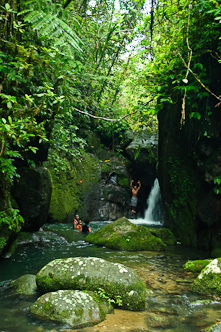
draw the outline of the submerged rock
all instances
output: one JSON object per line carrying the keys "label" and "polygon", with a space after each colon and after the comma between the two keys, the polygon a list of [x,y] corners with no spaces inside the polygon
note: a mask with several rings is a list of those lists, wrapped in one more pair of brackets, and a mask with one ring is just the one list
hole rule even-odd
{"label": "submerged rock", "polygon": [[143,250],[148,251],[148,250],[157,251],[161,251],[166,249],[166,244],[159,238],[151,234],[151,232],[145,227],[141,225],[135,225],[128,220],[124,216],[111,223],[106,225],[99,230],[88,235],[85,240],[90,243],[97,244],[95,245],[103,246],[114,249],[124,250],[139,251]]}
{"label": "submerged rock", "polygon": [[14,288],[17,293],[24,295],[33,295],[37,293],[38,291],[37,285],[36,282],[36,277],[35,275],[27,274],[25,275],[24,275],[15,280],[11,281],[10,285]]}
{"label": "submerged rock", "polygon": [[38,272],[36,276],[36,281],[39,289],[42,293],[64,289],[98,291],[102,289],[106,296],[122,306],[123,309],[134,310],[143,310],[145,306],[146,288],[144,283],[133,269],[130,268],[118,263],[112,263],[96,257],[89,257],[85,258],[77,257],[78,258],[56,259],[49,263]]}
{"label": "submerged rock", "polygon": [[89,294],[85,292],[80,291],[66,290],[60,290],[56,292],[47,293],[38,298],[36,302],[29,309],[31,313],[35,316],[40,319],[50,320],[61,323],[66,324],[73,328],[81,328],[86,326],[95,325],[104,320],[105,318],[105,312],[103,308],[95,295]]}
{"label": "submerged rock", "polygon": [[146,322],[149,328],[150,327],[164,329],[169,328],[171,325],[171,320],[170,318],[165,316],[161,314],[159,315],[152,313],[150,313],[148,317],[147,315]]}
{"label": "submerged rock", "polygon": [[204,268],[195,280],[192,286],[192,290],[199,293],[208,294],[216,294],[221,295],[221,258],[220,258],[212,260],[205,268]]}

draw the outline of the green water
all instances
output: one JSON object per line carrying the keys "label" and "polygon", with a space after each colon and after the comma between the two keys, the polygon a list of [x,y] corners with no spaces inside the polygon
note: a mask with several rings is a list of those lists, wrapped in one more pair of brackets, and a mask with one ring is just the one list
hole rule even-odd
{"label": "green water", "polygon": [[[80,256],[85,257],[90,256],[103,258],[113,262],[118,262],[134,268],[152,292],[147,298],[147,309],[141,313],[137,313],[137,318],[142,319],[142,327],[136,326],[132,312],[130,321],[130,313],[120,312],[116,315],[116,324],[111,328],[111,332],[127,331],[132,332],[150,331],[193,332],[203,331],[206,326],[215,323],[216,319],[220,319],[221,299],[192,293],[190,289],[191,282],[195,276],[184,271],[182,266],[189,259],[199,259],[208,258],[206,253],[180,246],[171,247],[168,251],[163,253],[151,252],[124,252],[88,244],[85,240],[85,235],[73,230],[71,224],[47,224],[39,231],[35,233],[28,239],[20,241],[16,252],[9,258],[0,259],[0,332],[41,332],[72,331],[66,326],[61,326],[48,322],[41,322],[33,318],[29,313],[28,308],[37,298],[16,295],[9,285],[10,281],[19,277],[24,274],[35,274],[46,264],[54,259]],[[108,325],[105,326],[81,329],[76,331],[91,332],[109,331]],[[106,223],[91,222],[92,232],[99,228]],[[122,328],[121,318],[128,316],[128,320]]]}

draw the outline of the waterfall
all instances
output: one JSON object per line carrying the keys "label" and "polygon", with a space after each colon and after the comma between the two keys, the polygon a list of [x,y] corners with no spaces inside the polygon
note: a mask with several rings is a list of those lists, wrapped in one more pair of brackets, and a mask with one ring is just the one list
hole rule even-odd
{"label": "waterfall", "polygon": [[161,205],[161,196],[159,183],[157,178],[156,178],[152,187],[148,198],[147,199],[147,208],[145,212],[144,219],[138,218],[140,219],[136,219],[130,220],[130,221],[135,224],[143,224],[161,226],[163,225],[163,217]]}

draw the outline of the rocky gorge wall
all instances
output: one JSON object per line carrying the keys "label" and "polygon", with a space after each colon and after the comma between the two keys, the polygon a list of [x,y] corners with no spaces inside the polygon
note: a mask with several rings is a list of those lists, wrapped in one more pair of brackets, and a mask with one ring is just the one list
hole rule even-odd
{"label": "rocky gorge wall", "polygon": [[49,211],[49,216],[48,221],[68,222],[72,222],[74,215],[79,214],[83,221],[86,219],[100,221],[111,220],[115,220],[123,216],[128,218],[133,217],[131,214],[130,200],[131,196],[130,182],[132,178],[140,179],[142,183],[142,187],[139,193],[139,198],[138,213],[141,215],[146,207],[146,201],[153,182],[156,175],[156,160],[153,156],[153,151],[148,163],[148,151],[153,150],[157,150],[157,143],[151,145],[142,143],[142,152],[145,157],[144,159],[141,154],[137,161],[133,159],[139,144],[132,145],[127,145],[129,151],[128,158],[118,155],[109,148],[103,145],[100,139],[93,133],[89,133],[90,137],[87,149],[81,157],[77,158],[71,158],[63,157],[59,167],[56,166],[56,156],[48,158],[44,165],[49,170],[52,180],[52,193]]}
{"label": "rocky gorge wall", "polygon": [[[41,226],[48,222],[71,223],[75,214],[79,214],[82,220],[86,219],[100,221],[115,220],[123,216],[133,218],[130,205],[131,193],[130,183],[131,179],[140,180],[142,184],[138,197],[137,217],[143,217],[147,199],[156,176],[157,140],[157,135],[149,132],[142,132],[126,140],[125,149],[125,156],[119,155],[111,148],[104,145],[101,140],[95,133],[87,131],[88,139],[88,145],[85,151],[70,155],[62,153],[51,148],[42,160],[36,160],[37,165],[33,168],[26,165],[18,165],[17,170],[20,176],[11,189],[11,197],[12,207],[19,210],[24,220],[22,231],[30,232],[39,230]],[[6,244],[0,248],[0,254],[6,249],[17,235],[9,230],[4,235],[1,229],[2,243]]]}
{"label": "rocky gorge wall", "polygon": [[[173,104],[165,103],[162,110],[158,113],[159,125],[159,164],[158,173],[161,190],[165,208],[167,225],[184,245],[193,246],[212,251],[221,249],[221,194],[214,193],[214,178],[221,175],[221,107],[216,98],[210,94],[202,98],[198,98],[196,93],[195,98],[191,99],[191,104],[186,107],[186,115],[185,124],[181,125],[180,121],[181,117],[182,103],[183,95],[175,93],[171,90]],[[216,61],[209,55],[205,62],[209,75],[210,86],[209,87],[216,95],[220,95],[220,84],[221,72],[220,67]],[[198,112],[201,116],[201,119],[190,118],[189,114],[194,111]],[[197,109],[190,106],[197,103]]]}

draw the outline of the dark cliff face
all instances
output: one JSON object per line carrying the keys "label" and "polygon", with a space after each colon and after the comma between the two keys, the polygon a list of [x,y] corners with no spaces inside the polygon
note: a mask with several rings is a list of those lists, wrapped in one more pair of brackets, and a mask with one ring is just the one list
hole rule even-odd
{"label": "dark cliff face", "polygon": [[[186,115],[185,124],[180,125],[183,95],[177,93],[171,92],[173,104],[166,103],[158,115],[159,123],[159,162],[158,175],[163,199],[165,206],[167,225],[178,237],[183,244],[211,250],[221,246],[221,201],[221,194],[215,194],[214,189],[214,178],[221,175],[221,105],[217,99],[210,93],[205,97],[201,98],[196,93],[186,106]],[[209,84],[209,89],[218,96],[220,95],[221,71],[220,66],[212,57],[208,56],[205,65],[209,74],[208,80]],[[197,112],[201,115],[201,119],[194,119],[189,116],[191,112]],[[191,108],[191,104],[195,104],[195,109]]]}

